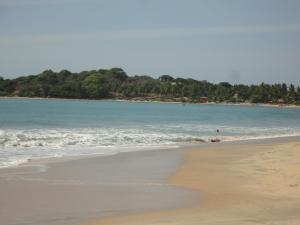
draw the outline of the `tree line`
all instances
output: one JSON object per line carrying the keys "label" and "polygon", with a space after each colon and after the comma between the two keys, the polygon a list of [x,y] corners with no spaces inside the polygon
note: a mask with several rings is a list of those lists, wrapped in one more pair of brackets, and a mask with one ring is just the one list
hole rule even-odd
{"label": "tree line", "polygon": [[67,98],[90,99],[105,99],[109,98],[122,99],[135,99],[190,102],[220,102],[243,103],[247,102],[252,103],[291,104],[300,104],[300,87],[292,84],[288,85],[284,83],[280,84],[271,84],[249,85],[237,84],[233,85],[227,82],[223,82],[216,84],[201,80],[179,78],[175,78],[169,75],[163,75],[156,79],[150,76],[128,76],[124,70],[119,68],[85,71],[78,73],[73,73],[67,70],[63,70],[59,72],[54,72],[51,70],[47,70],[37,75],[32,75],[24,76],[13,79],[5,79],[0,76],[0,96],[36,97],[51,98]]}

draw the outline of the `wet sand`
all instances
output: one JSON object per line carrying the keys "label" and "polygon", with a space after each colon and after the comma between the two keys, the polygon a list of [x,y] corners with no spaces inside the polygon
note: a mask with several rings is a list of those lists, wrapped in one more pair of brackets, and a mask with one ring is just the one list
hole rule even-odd
{"label": "wet sand", "polygon": [[194,191],[201,193],[198,198],[198,203],[191,207],[182,207],[181,209],[169,210],[162,210],[158,212],[138,213],[133,215],[121,216],[116,216],[104,219],[94,220],[84,225],[187,225],[300,225],[300,138],[294,138],[290,141],[278,139],[245,143],[229,144],[221,144],[211,145],[204,148],[197,148],[186,150],[183,164],[176,173],[169,177],[169,183],[175,185],[187,188]]}
{"label": "wet sand", "polygon": [[153,151],[122,153],[116,155],[104,157],[95,156],[86,158],[62,160],[43,160],[32,162],[16,168],[0,169],[0,225],[60,225],[77,224],[92,219],[103,217],[164,210],[194,204],[194,193],[167,183],[167,179],[181,163],[183,154],[178,150],[161,150]]}
{"label": "wet sand", "polygon": [[6,169],[0,169],[0,225],[104,225],[194,225],[198,224],[217,225],[300,225],[300,137],[285,139],[275,139],[209,144],[204,144],[200,146],[174,150],[163,150],[123,153],[116,155],[104,157],[94,156],[84,158],[45,160],[34,161],[19,167]]}

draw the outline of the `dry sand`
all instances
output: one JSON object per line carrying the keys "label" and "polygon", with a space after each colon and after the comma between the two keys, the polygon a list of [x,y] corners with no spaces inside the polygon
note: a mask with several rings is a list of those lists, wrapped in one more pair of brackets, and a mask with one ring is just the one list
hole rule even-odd
{"label": "dry sand", "polygon": [[197,204],[193,207],[149,213],[144,213],[125,216],[114,217],[91,222],[86,224],[91,225],[202,225],[300,225],[300,141],[279,142],[275,141],[274,143],[266,143],[225,145],[217,145],[203,149],[194,149],[186,151],[185,160],[180,169],[172,176],[169,179],[170,184],[195,190],[201,193]]}

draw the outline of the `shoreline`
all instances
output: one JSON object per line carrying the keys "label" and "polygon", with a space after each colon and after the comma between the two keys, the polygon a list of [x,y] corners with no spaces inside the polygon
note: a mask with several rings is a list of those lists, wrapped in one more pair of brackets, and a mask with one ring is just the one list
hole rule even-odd
{"label": "shoreline", "polygon": [[67,156],[69,155],[60,156],[33,158],[28,159],[18,164],[14,165],[0,167],[0,171],[4,169],[16,168],[20,168],[40,164],[46,164],[60,162],[66,162],[75,160],[86,159],[97,157],[109,157],[120,154],[132,153],[139,152],[158,151],[179,150],[187,150],[197,148],[205,148],[216,147],[224,145],[230,145],[249,144],[253,143],[257,144],[262,143],[272,143],[289,142],[294,141],[300,139],[300,135],[289,135],[287,136],[265,137],[259,138],[255,138],[235,140],[227,140],[219,142],[214,143],[209,141],[205,142],[185,144],[176,146],[167,146],[154,147],[136,148],[132,151],[121,151],[110,154],[97,153],[91,154],[86,154]]}
{"label": "shoreline", "polygon": [[[300,205],[300,173],[299,168],[293,172],[294,179],[287,184],[288,177],[284,177],[285,181],[279,180],[271,173],[264,176],[265,171],[274,171],[274,162],[279,163],[281,169],[291,165],[300,165],[300,136],[292,137],[202,144],[186,146],[176,149],[154,150],[131,152],[123,152],[114,155],[100,156],[92,155],[88,156],[37,160],[18,167],[0,169],[0,200],[5,203],[0,221],[8,225],[10,220],[17,215],[21,221],[27,220],[30,224],[63,225],[73,225],[77,224],[90,225],[174,225],[198,224],[202,221],[209,225],[221,224],[244,225],[278,224],[274,221],[270,223],[254,223],[243,221],[260,215],[260,207],[271,208],[274,203],[282,200],[285,207]],[[257,172],[261,188],[257,186],[257,181],[253,184],[249,178],[255,178]],[[294,223],[277,223],[288,225],[297,225],[300,219],[292,214],[298,221]],[[282,192],[281,189],[291,189],[293,196],[285,195],[291,191]],[[238,218],[233,217],[239,212],[246,217]],[[274,178],[280,189],[272,187]],[[296,198],[296,202],[290,203],[289,197]],[[23,195],[24,187],[27,191],[28,196]],[[41,209],[35,208],[41,204],[45,204]],[[266,216],[273,215],[273,208]],[[60,195],[66,191],[70,194]],[[29,218],[40,218],[34,221]],[[264,185],[266,177],[268,182]],[[216,223],[215,218],[220,218]],[[247,203],[245,207],[243,202]]]}
{"label": "shoreline", "polygon": [[185,189],[167,183],[167,178],[175,171],[182,161],[182,152],[177,149],[167,150],[122,153],[106,157],[96,156],[85,158],[64,159],[60,161],[50,160],[32,162],[23,166],[12,168],[5,168],[0,171],[0,200],[1,204],[0,217],[0,224],[13,225],[25,224],[38,225],[70,225],[84,222],[94,218],[116,216],[178,208],[183,205],[188,206],[194,203],[195,194]]}
{"label": "shoreline", "polygon": [[115,98],[95,99],[91,99],[69,98],[57,98],[29,97],[7,96],[0,96],[0,100],[3,99],[15,99],[44,100],[65,100],[86,101],[116,101],[123,102],[144,103],[156,103],[177,104],[189,104],[210,105],[215,105],[234,106],[238,106],[253,107],[257,106],[258,107],[266,107],[275,108],[300,109],[300,105],[292,104],[282,104],[260,103],[237,103],[227,102],[229,103],[223,102],[194,102],[172,101],[150,100],[149,99],[141,100],[135,100],[134,98],[130,99]]}
{"label": "shoreline", "polygon": [[300,207],[300,137],[290,140],[275,140],[267,142],[237,143],[233,145],[216,145],[203,148],[197,148],[186,149],[183,163],[178,170],[169,177],[168,182],[171,184],[201,193],[201,197],[196,205],[189,207],[184,207],[174,210],[169,210],[108,218],[91,221],[83,225],[115,225],[119,224],[126,225],[188,225],[204,224],[209,225],[225,225],[229,224],[234,225],[295,225],[300,223],[300,217],[299,213]]}

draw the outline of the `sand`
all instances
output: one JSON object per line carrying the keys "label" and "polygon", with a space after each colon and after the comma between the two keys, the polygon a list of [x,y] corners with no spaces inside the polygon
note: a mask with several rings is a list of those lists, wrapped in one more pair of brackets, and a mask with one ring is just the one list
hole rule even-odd
{"label": "sand", "polygon": [[299,138],[295,141],[279,141],[273,140],[265,142],[227,145],[218,144],[203,148],[196,148],[185,151],[184,161],[181,167],[168,180],[170,184],[180,187],[183,187],[198,192],[197,203],[191,207],[182,207],[181,209],[169,210],[162,210],[158,212],[153,212],[132,214],[125,216],[116,216],[104,219],[94,220],[87,223],[84,225],[183,225],[276,225],[300,225],[300,142]]}
{"label": "sand", "polygon": [[286,139],[271,139],[267,140],[233,143],[222,143],[202,144],[196,147],[173,150],[164,150],[124,153],[106,157],[97,156],[34,161],[15,168],[0,169],[0,225],[137,225],[192,225],[196,224],[215,225],[300,225],[300,138]]}
{"label": "sand", "polygon": [[183,153],[178,150],[160,150],[158,151],[151,151],[124,153],[106,157],[94,156],[86,158],[47,159],[32,162],[16,168],[0,169],[0,225],[72,225],[96,218],[152,211],[157,211],[186,206],[194,202],[194,194],[184,189],[168,184],[166,179],[174,172],[181,163]]}

